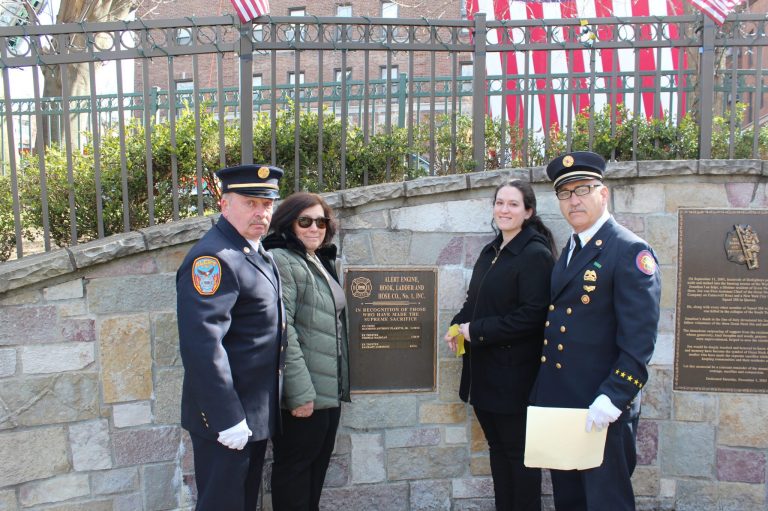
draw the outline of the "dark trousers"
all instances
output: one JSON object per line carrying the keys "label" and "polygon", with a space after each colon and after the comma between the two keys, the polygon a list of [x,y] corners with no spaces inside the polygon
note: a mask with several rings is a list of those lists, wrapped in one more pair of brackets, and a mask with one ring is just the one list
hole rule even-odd
{"label": "dark trousers", "polygon": [[602,466],[592,469],[579,471],[575,470],[565,471],[551,470],[555,506],[557,511],[635,511],[634,495],[630,479],[636,464],[635,435],[637,421],[630,422],[618,421],[611,424],[608,429]]}
{"label": "dark trousers", "polygon": [[526,414],[502,414],[475,409],[475,413],[482,428],[489,446],[490,462],[494,488],[496,511],[539,511],[541,507],[541,470],[524,467],[524,457]]}
{"label": "dark trousers", "polygon": [[340,407],[335,408],[315,410],[310,417],[302,418],[293,417],[288,410],[282,410],[282,433],[272,440],[274,457],[271,482],[273,511],[314,511],[319,509],[320,496],[333,449],[340,418]]}
{"label": "dark trousers", "polygon": [[233,450],[214,440],[191,434],[193,449],[197,495],[196,511],[253,511],[257,509],[259,491],[267,440],[248,442],[242,450]]}

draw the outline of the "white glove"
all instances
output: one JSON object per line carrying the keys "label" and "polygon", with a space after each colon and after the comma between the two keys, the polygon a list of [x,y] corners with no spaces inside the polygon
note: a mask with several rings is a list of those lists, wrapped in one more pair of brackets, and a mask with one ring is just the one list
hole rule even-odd
{"label": "white glove", "polygon": [[246,421],[244,418],[242,421],[234,426],[218,433],[218,442],[231,449],[239,450],[243,449],[252,433],[252,431],[247,426]]}
{"label": "white glove", "polygon": [[591,432],[593,424],[597,431],[601,431],[617,419],[621,415],[621,411],[615,407],[607,395],[601,393],[589,407],[586,423],[586,431]]}

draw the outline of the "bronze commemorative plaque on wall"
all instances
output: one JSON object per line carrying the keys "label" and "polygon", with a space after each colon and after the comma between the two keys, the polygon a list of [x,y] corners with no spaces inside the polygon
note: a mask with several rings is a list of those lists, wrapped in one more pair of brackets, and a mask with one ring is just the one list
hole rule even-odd
{"label": "bronze commemorative plaque on wall", "polygon": [[349,325],[350,365],[352,391],[393,391],[434,390],[435,386],[437,268],[374,268],[350,267],[345,270],[345,287]]}
{"label": "bronze commemorative plaque on wall", "polygon": [[674,389],[679,390],[768,393],[768,250],[761,252],[761,246],[768,241],[768,210],[679,209],[678,266]]}

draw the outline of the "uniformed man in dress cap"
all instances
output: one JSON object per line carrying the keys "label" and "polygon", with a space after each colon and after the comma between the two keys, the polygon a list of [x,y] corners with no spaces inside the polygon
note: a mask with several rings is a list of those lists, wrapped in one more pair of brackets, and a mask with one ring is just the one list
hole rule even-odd
{"label": "uniformed man in dress cap", "polygon": [[540,369],[531,398],[536,406],[588,409],[585,430],[608,428],[603,462],[600,467],[578,471],[551,470],[555,506],[558,511],[602,510],[609,511],[635,510],[635,501],[630,479],[636,464],[635,440],[642,390],[648,379],[648,364],[654,350],[659,316],[660,280],[657,257],[647,242],[617,223],[607,210],[609,191],[603,182],[605,160],[595,152],[577,151],[557,157],[547,166],[547,175],[553,181],[561,212],[574,231],[553,270],[551,282],[551,302],[546,323]]}
{"label": "uniformed man in dress cap", "polygon": [[193,445],[197,496],[197,510],[251,511],[256,509],[267,439],[279,429],[279,407],[284,345],[284,318],[279,277],[270,255],[262,248],[260,238],[268,232],[275,199],[279,197],[279,180],[284,173],[280,168],[263,165],[242,165],[221,170],[217,173],[222,185],[221,218],[191,249],[177,272],[177,304],[180,351],[185,371],[182,391],[181,418],[182,426],[189,431]]}

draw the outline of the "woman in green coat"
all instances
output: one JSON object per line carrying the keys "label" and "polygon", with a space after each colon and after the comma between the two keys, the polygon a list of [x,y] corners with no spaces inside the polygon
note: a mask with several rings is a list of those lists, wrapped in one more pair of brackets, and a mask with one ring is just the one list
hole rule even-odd
{"label": "woman in green coat", "polygon": [[282,405],[282,433],[273,439],[272,501],[274,511],[319,509],[320,496],[333,449],[340,416],[340,401],[349,401],[349,371],[344,292],[339,283],[335,266],[336,248],[331,242],[335,232],[335,222],[329,205],[318,194],[299,192],[282,201],[272,219],[272,233],[262,242],[272,255],[280,273],[286,315],[288,344],[285,363]]}

